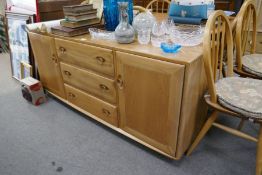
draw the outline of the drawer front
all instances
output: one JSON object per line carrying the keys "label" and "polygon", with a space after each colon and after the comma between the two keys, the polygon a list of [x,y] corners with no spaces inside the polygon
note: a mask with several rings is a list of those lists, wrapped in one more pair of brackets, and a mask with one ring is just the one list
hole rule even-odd
{"label": "drawer front", "polygon": [[70,65],[61,62],[60,64],[63,78],[66,83],[74,86],[80,89],[88,92],[102,99],[112,103],[116,103],[116,91],[114,83],[114,81],[108,78],[104,77],[101,76],[83,69]]}
{"label": "drawer front", "polygon": [[115,126],[118,126],[117,111],[117,107],[101,100],[80,90],[73,87],[69,85],[65,84],[65,87],[68,101],[77,106],[88,112],[105,121]]}
{"label": "drawer front", "polygon": [[93,70],[106,75],[113,76],[114,76],[114,70],[113,51],[111,50],[97,47],[69,41],[61,40],[63,39],[57,39],[56,37],[56,49],[60,60],[68,63]]}

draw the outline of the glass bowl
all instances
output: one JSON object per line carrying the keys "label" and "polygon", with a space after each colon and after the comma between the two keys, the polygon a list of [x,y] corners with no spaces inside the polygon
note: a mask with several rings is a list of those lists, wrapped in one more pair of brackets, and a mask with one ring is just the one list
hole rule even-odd
{"label": "glass bowl", "polygon": [[161,48],[163,52],[168,53],[176,53],[180,51],[181,47],[182,46],[174,43],[161,43]]}
{"label": "glass bowl", "polygon": [[109,40],[115,40],[115,33],[110,31],[103,30],[96,28],[90,28],[88,29],[92,39],[96,39]]}
{"label": "glass bowl", "polygon": [[199,25],[180,25],[176,26],[173,26],[170,33],[170,38],[172,42],[178,44],[182,46],[195,46],[201,44],[203,40],[204,28]]}

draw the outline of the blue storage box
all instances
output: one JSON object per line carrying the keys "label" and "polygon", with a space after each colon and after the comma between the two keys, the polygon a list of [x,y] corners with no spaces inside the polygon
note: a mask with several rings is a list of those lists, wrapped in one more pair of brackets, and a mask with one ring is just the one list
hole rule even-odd
{"label": "blue storage box", "polygon": [[200,0],[202,1],[196,0],[179,0],[175,0],[171,2],[168,13],[170,18],[174,20],[175,23],[181,23],[196,24],[200,24],[203,19],[207,19],[210,14],[214,11],[215,7],[214,2],[213,0],[206,1]]}

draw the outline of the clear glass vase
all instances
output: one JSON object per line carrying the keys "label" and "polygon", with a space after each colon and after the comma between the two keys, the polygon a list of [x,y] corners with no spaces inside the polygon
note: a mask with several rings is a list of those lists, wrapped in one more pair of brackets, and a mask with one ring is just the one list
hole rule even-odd
{"label": "clear glass vase", "polygon": [[135,37],[135,33],[133,28],[129,23],[128,6],[129,3],[127,2],[118,2],[119,12],[119,23],[115,30],[115,35],[117,42],[122,43],[130,43],[134,41]]}

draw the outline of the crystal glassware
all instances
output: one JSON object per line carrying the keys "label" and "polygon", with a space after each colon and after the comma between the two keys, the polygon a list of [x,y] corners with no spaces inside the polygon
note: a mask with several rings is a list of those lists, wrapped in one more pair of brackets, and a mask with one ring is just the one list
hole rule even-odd
{"label": "crystal glassware", "polygon": [[153,35],[151,37],[151,44],[155,47],[160,47],[161,45],[161,43],[167,42],[169,38],[167,38],[169,37],[165,35],[161,36],[157,36]]}
{"label": "crystal glassware", "polygon": [[148,11],[144,12],[142,12],[137,15],[134,19],[133,22],[133,26],[136,31],[142,30],[149,29],[151,30],[156,20],[152,13]]}
{"label": "crystal glassware", "polygon": [[138,33],[138,42],[141,44],[148,44],[150,42],[151,30],[149,29],[145,29],[143,30],[139,30]]}
{"label": "crystal glassware", "polygon": [[91,36],[92,39],[96,39],[109,40],[113,40],[111,41],[115,40],[115,33],[110,31],[103,30],[96,28],[89,28],[89,32]]}
{"label": "crystal glassware", "polygon": [[173,43],[175,43],[179,44],[183,46],[195,46],[201,44],[203,39],[204,30],[201,26],[197,25],[178,25],[180,26],[176,26],[172,27],[170,35],[170,38]]}
{"label": "crystal glassware", "polygon": [[164,28],[165,32],[165,34],[170,35],[171,31],[171,30],[175,25],[174,21],[170,18],[166,19],[168,20],[163,21]]}
{"label": "crystal glassware", "polygon": [[119,21],[120,21],[118,26],[116,27],[115,31],[115,35],[117,42],[126,44],[129,43],[133,42],[135,38],[135,32],[133,28],[129,23],[129,16],[127,12],[128,12],[128,2],[118,2],[120,14],[119,17]]}
{"label": "crystal glassware", "polygon": [[152,30],[151,42],[154,47],[160,47],[161,43],[166,42],[170,41],[169,40],[170,29],[174,24],[172,20],[165,20],[167,21],[158,22],[154,23]]}
{"label": "crystal glassware", "polygon": [[161,36],[165,35],[165,33],[166,31],[164,22],[155,22],[153,25],[152,30],[152,34],[155,36]]}

